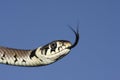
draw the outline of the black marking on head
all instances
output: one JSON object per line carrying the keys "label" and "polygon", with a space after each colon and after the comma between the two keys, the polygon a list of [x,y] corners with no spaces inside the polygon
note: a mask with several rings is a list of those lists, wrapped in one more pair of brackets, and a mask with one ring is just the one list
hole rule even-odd
{"label": "black marking on head", "polygon": [[44,61],[42,59],[38,59],[42,62]]}
{"label": "black marking on head", "polygon": [[65,46],[64,41],[62,42],[62,46]]}
{"label": "black marking on head", "polygon": [[46,47],[45,50],[45,56],[47,53],[47,49],[48,51],[49,47]]}
{"label": "black marking on head", "polygon": [[31,52],[29,58],[30,56],[30,60],[33,56],[34,57],[38,58],[35,53],[36,53],[36,50],[38,49],[36,49]]}
{"label": "black marking on head", "polygon": [[17,59],[17,55],[14,55],[15,60],[13,61],[15,62],[19,61]]}
{"label": "black marking on head", "polygon": [[[44,50],[42,47],[41,52],[41,54],[45,54],[46,56],[47,52],[47,51],[49,48],[47,45],[45,48],[44,46]],[[42,52],[45,51],[44,53]]]}
{"label": "black marking on head", "polygon": [[62,49],[62,47],[61,45],[59,48],[58,46],[58,50],[59,52],[61,47]]}
{"label": "black marking on head", "polygon": [[51,53],[53,50],[54,52],[57,47],[57,44],[58,43],[54,42],[50,44],[51,49]]}
{"label": "black marking on head", "polygon": [[[43,61],[43,60],[37,57],[36,54],[35,54],[37,49],[36,49],[32,51],[29,57],[30,57],[30,59],[33,57],[35,57],[41,61],[42,63]],[[23,58],[23,62],[27,62],[24,60]]]}

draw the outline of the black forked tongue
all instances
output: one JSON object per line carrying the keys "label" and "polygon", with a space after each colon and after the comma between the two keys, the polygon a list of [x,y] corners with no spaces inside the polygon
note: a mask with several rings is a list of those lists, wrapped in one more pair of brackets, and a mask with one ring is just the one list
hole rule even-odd
{"label": "black forked tongue", "polygon": [[69,49],[73,48],[78,44],[79,40],[79,29],[78,31],[79,24],[77,27],[77,31],[75,31],[70,25],[69,28],[74,32],[76,39],[75,37],[75,41],[72,45],[72,46],[69,47]]}

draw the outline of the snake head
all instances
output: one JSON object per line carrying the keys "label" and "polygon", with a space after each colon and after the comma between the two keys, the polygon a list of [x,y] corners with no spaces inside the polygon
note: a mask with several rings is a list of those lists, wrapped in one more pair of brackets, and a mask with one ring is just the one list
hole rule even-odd
{"label": "snake head", "polygon": [[66,55],[66,54],[70,52],[70,48],[68,48],[72,46],[71,42],[70,42],[66,40],[56,40],[46,45],[41,48],[41,54],[44,55],[46,56],[44,57],[51,59],[55,61],[61,58]]}
{"label": "snake head", "polygon": [[44,60],[47,61],[46,64],[55,62],[56,61],[62,58],[69,53],[72,48],[73,48],[78,44],[79,38],[78,27],[77,29],[77,33],[71,26],[70,29],[74,32],[76,39],[75,37],[75,42],[72,44],[70,41],[66,40],[56,40],[51,42],[44,46],[40,48],[41,54],[41,55],[45,57]]}

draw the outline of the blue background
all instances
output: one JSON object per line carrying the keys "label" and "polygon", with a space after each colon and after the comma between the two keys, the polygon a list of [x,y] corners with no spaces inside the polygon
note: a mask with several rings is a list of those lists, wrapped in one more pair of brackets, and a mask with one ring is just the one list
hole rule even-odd
{"label": "blue background", "polygon": [[79,20],[80,24],[80,36],[81,36],[79,44],[70,52],[71,53],[61,60],[51,65],[50,65],[43,67],[35,67],[31,68],[25,67],[21,67],[11,66],[0,64],[0,79],[3,80],[59,80],[120,80],[120,4],[119,0],[18,0],[0,0],[0,45],[10,47],[24,49],[32,49],[46,44],[54,40],[61,39],[69,40],[74,43],[74,36],[73,32],[69,29],[67,25],[71,25],[75,30],[78,22]]}

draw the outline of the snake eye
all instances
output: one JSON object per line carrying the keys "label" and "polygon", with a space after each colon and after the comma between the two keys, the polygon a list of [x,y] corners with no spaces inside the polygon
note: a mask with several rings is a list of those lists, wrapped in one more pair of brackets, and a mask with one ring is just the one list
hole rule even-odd
{"label": "snake eye", "polygon": [[55,49],[57,46],[56,42],[54,42],[50,45],[52,49]]}
{"label": "snake eye", "polygon": [[50,44],[51,49],[51,53],[53,50],[54,52],[57,47],[57,44],[58,43],[54,42]]}

